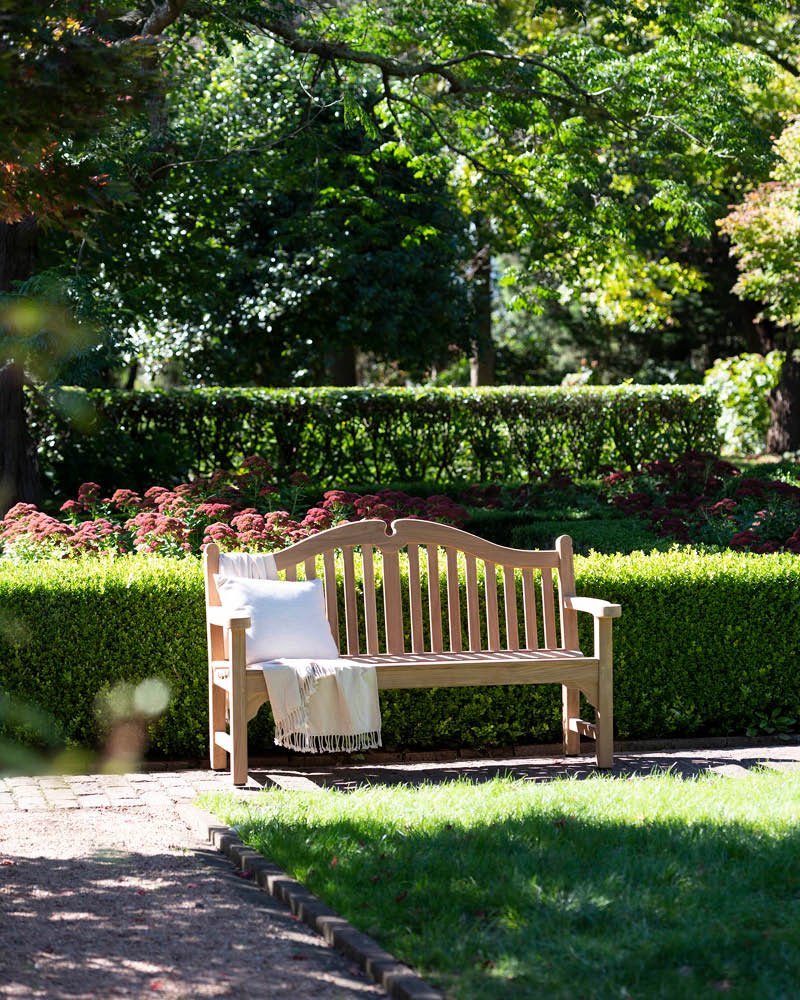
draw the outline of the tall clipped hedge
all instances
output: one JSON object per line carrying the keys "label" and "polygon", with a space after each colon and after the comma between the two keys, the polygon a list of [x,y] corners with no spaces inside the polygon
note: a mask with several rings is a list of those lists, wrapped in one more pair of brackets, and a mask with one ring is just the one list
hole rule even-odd
{"label": "tall clipped hedge", "polygon": [[71,496],[81,481],[98,481],[105,487],[143,488],[183,481],[189,476],[236,466],[243,457],[255,453],[271,461],[280,477],[300,470],[320,485],[409,481],[519,480],[564,469],[578,475],[593,475],[603,463],[617,468],[638,465],[645,459],[674,458],[691,449],[717,451],[718,401],[697,386],[624,386],[565,389],[558,387],[459,389],[202,389],[128,392],[107,390],[51,389],[31,396],[32,421],[44,469],[56,493]]}
{"label": "tall clipped hedge", "polygon": [[[763,556],[732,552],[704,554],[680,547],[665,553],[593,556],[576,561],[577,590],[622,604],[623,616],[615,626],[615,727],[620,738],[741,734],[764,713],[773,708],[787,709],[789,715],[800,719],[800,635],[795,624],[800,617],[800,560],[793,554]],[[587,623],[583,622],[582,643],[589,644]]]}
{"label": "tall clipped hedge", "polygon": [[[794,624],[800,615],[800,577],[796,555],[703,554],[684,549],[648,555],[594,556],[576,559],[578,592],[622,603],[624,615],[614,624],[616,733],[623,739],[739,734],[775,707],[800,717],[800,641]],[[168,683],[172,696],[167,713],[151,728],[152,754],[172,758],[205,756],[207,710],[206,661],[201,568],[197,561],[130,557],[124,559],[5,565],[0,576],[0,689],[50,712],[65,739],[92,744],[99,738],[94,708],[97,695],[120,681],[136,682],[156,674]],[[559,738],[561,700],[555,686],[382,692],[385,746],[397,749],[480,747]],[[251,747],[255,753],[272,750],[270,713],[262,712],[251,728]],[[591,649],[591,618],[581,614],[582,646]]]}

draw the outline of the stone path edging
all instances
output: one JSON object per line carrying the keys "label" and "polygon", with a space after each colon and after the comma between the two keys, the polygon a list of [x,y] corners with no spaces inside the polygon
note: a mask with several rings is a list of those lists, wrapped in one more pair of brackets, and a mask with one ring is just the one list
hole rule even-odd
{"label": "stone path edging", "polygon": [[220,823],[213,815],[190,805],[182,805],[178,809],[184,820],[245,873],[251,873],[255,884],[263,890],[286,904],[297,917],[314,930],[329,944],[356,962],[394,1000],[443,1000],[443,995],[378,945],[371,937],[359,931],[320,900],[304,886],[257,852],[247,847],[233,830]]}

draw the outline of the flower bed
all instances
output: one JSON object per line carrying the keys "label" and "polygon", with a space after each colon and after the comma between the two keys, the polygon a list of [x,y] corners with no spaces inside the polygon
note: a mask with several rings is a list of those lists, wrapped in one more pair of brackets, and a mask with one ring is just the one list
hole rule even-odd
{"label": "flower bed", "polygon": [[383,489],[365,493],[332,488],[321,493],[299,472],[279,486],[269,464],[259,457],[248,458],[236,472],[218,472],[169,489],[155,485],[141,494],[122,488],[105,497],[98,483],[85,483],[61,508],[61,517],[52,516],[29,504],[16,504],[0,523],[0,557],[17,560],[142,552],[181,557],[199,552],[203,542],[216,541],[224,550],[273,551],[342,522],[373,517],[389,522],[399,517],[418,517],[463,527],[503,544],[543,544],[515,541],[515,534],[544,519],[567,534],[576,520],[609,521],[615,535],[632,515],[658,538],[763,553],[783,551],[800,554],[800,486],[793,482],[742,475],[736,467],[709,454],[690,452],[677,461],[651,461],[635,472],[606,470],[601,482],[579,484],[564,474],[534,478],[520,485],[480,484],[453,492],[456,499],[440,494],[424,497],[398,490]]}
{"label": "flower bed", "polygon": [[0,555],[17,560],[142,552],[179,557],[199,553],[201,545],[212,540],[225,550],[273,551],[342,522],[374,517],[390,522],[399,517],[423,518],[461,526],[466,522],[467,510],[446,496],[438,495],[422,498],[397,490],[382,490],[366,495],[343,490],[328,490],[315,502],[308,499],[313,495],[303,474],[295,474],[288,485],[279,486],[272,482],[272,469],[262,458],[251,457],[235,472],[221,472],[177,486],[172,491],[156,485],[141,494],[122,488],[105,497],[98,483],[83,483],[76,498],[68,500],[61,507],[64,520],[43,512],[33,505],[21,503],[10,509],[0,524]]}
{"label": "flower bed", "polygon": [[800,554],[800,486],[781,480],[743,476],[735,466],[707,454],[691,452],[676,462],[657,461],[645,464],[639,472],[614,472],[605,477],[604,484],[613,505],[623,513],[644,518],[658,535],[681,542],[702,543],[758,553],[789,552]]}

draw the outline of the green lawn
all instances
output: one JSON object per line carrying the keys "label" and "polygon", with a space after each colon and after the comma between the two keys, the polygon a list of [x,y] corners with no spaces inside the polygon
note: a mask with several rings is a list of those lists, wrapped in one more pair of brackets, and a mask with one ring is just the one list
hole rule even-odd
{"label": "green lawn", "polygon": [[739,780],[711,775],[689,781],[668,774],[639,778],[598,778],[537,783],[501,779],[488,783],[382,787],[312,793],[268,791],[245,803],[226,795],[208,796],[203,804],[237,829],[241,837],[300,880],[354,924],[454,998],[567,998],[571,1000],[728,997],[768,1000],[798,997],[800,984],[800,774],[757,771]]}

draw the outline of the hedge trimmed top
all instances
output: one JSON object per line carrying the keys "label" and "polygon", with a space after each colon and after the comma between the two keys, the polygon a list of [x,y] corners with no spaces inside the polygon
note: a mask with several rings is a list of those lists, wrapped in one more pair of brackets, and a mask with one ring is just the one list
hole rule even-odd
{"label": "hedge trimmed top", "polygon": [[604,467],[636,467],[647,459],[676,457],[690,450],[717,451],[717,397],[696,386],[655,386],[623,385],[610,387],[522,387],[407,389],[322,388],[284,389],[180,389],[164,391],[49,389],[31,398],[34,431],[40,443],[43,464],[58,493],[72,494],[80,481],[93,480],[135,488],[154,482],[173,483],[192,475],[208,475],[216,469],[235,467],[245,455],[258,454],[283,476],[299,470],[320,485],[373,482],[477,480],[521,480],[562,470],[591,477]]}

